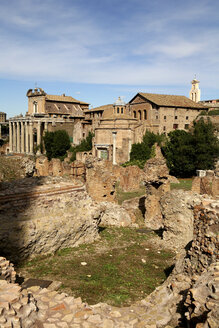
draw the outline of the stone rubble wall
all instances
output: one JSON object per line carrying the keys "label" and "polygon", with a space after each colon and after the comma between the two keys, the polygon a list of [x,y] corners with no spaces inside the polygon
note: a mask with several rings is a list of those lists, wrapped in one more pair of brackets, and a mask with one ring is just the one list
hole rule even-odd
{"label": "stone rubble wall", "polygon": [[14,262],[39,254],[53,253],[61,248],[77,246],[82,243],[89,243],[99,238],[98,231],[98,226],[100,219],[101,212],[98,206],[95,205],[82,186],[73,186],[72,182],[54,183],[56,181],[52,180],[47,185],[26,187],[26,192],[24,192],[25,188],[23,185],[16,189],[17,193],[12,193],[15,191],[12,183],[10,188],[5,184],[2,188],[0,198],[0,220],[1,224],[0,237],[0,247],[1,253]]}
{"label": "stone rubble wall", "polygon": [[139,187],[143,185],[145,175],[143,171],[139,167],[135,166],[130,166],[125,168],[117,165],[113,165],[112,162],[104,160],[96,160],[92,157],[88,157],[85,164],[86,168],[86,187],[87,191],[93,200],[101,202],[116,202],[116,187],[120,188],[124,191],[135,191],[139,189]]}
{"label": "stone rubble wall", "polygon": [[30,328],[35,327],[36,322],[39,317],[39,308],[37,307],[37,303],[31,292],[26,290],[22,290],[20,286],[16,284],[10,283],[4,280],[0,280],[0,327],[5,328]]}
{"label": "stone rubble wall", "polygon": [[161,197],[160,201],[160,205],[162,216],[163,240],[168,243],[169,247],[173,249],[178,250],[183,249],[193,238],[193,226],[194,214],[193,209],[196,204],[201,204],[202,200],[201,196],[188,191],[180,190],[173,190],[166,193]]}
{"label": "stone rubble wall", "polygon": [[186,299],[185,304],[187,308],[187,312],[185,314],[190,327],[209,328],[217,328],[219,321],[219,308],[218,310],[219,302],[218,298],[219,290],[219,261],[218,261],[211,264],[208,269],[203,272],[197,279],[193,286],[189,291]]}
{"label": "stone rubble wall", "polygon": [[8,282],[13,283],[15,282],[16,274],[15,270],[14,269],[14,265],[4,258],[5,257],[0,257],[0,280],[6,280]]}
{"label": "stone rubble wall", "polygon": [[192,183],[192,191],[201,194],[206,194],[215,197],[219,196],[219,177],[215,175],[208,175],[204,177],[195,177]]}

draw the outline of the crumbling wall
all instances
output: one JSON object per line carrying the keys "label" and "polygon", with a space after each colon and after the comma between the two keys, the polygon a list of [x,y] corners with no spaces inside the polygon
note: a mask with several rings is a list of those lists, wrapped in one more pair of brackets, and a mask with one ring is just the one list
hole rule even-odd
{"label": "crumbling wall", "polygon": [[139,189],[144,180],[144,173],[139,167],[135,166],[126,167],[126,168],[117,165],[113,165],[111,161],[94,159],[93,157],[88,157],[85,164],[86,168],[86,187],[89,194],[93,200],[100,201],[116,202],[116,187],[118,186],[124,191],[135,191]]}
{"label": "crumbling wall", "polygon": [[83,186],[74,186],[71,182],[60,179],[59,184],[56,179],[47,179],[43,182],[39,179],[35,178],[26,180],[26,186],[24,181],[13,183],[3,184],[0,195],[0,203],[1,207],[0,216],[1,227],[0,232],[0,252],[15,262],[33,255],[41,254],[52,253],[61,248],[76,246],[82,243],[87,243],[92,242],[98,238],[98,224],[100,220],[100,210],[86,193]]}

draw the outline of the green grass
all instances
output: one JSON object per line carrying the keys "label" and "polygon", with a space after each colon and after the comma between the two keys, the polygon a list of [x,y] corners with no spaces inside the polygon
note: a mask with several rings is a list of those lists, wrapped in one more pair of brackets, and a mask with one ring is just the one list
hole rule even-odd
{"label": "green grass", "polygon": [[175,183],[171,183],[171,190],[176,189],[182,189],[187,191],[191,190],[192,186],[192,184],[193,178],[188,178],[184,179],[178,179],[180,183],[179,184]]}
{"label": "green grass", "polygon": [[145,195],[146,189],[145,191],[145,187],[142,187],[135,191],[129,192],[124,192],[121,188],[117,187],[116,190],[116,198],[118,202],[118,204],[122,204],[123,202],[123,201],[137,197],[141,197],[141,196]]}
{"label": "green grass", "polygon": [[[38,278],[50,280],[57,280],[63,282],[60,290],[76,297],[81,297],[83,301],[93,304],[100,302],[106,302],[115,306],[122,306],[129,305],[135,301],[139,300],[151,292],[167,278],[165,273],[172,264],[174,254],[167,250],[158,250],[152,243],[153,238],[158,238],[153,232],[141,233],[134,229],[128,228],[102,228],[100,231],[101,239],[93,244],[87,245],[83,245],[73,248],[67,248],[59,251],[54,255],[40,256],[30,261],[24,263],[16,270],[22,275],[26,277]],[[85,262],[88,264],[84,266],[80,262]]]}

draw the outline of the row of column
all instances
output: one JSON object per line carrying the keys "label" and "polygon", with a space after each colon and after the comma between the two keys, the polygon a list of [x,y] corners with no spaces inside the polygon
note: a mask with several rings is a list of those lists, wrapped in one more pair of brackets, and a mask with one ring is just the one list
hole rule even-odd
{"label": "row of column", "polygon": [[[31,121],[10,121],[9,124],[9,148],[11,153],[22,153],[33,154],[34,140],[33,122]],[[37,145],[40,145],[41,141],[41,123],[42,122],[38,121],[37,128]],[[45,123],[45,127],[47,128],[47,123]]]}

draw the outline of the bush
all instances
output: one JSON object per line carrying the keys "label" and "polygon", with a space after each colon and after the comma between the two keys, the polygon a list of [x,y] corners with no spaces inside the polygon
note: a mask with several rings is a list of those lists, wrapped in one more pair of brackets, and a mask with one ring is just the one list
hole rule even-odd
{"label": "bush", "polygon": [[207,170],[208,169],[213,169],[216,160],[219,156],[219,141],[214,133],[214,129],[213,125],[209,120],[206,124],[203,119],[198,120],[200,121],[194,123],[193,130],[188,132],[181,130],[177,130],[173,131],[168,134],[169,139],[165,146],[162,149],[163,153],[166,158],[168,167],[172,175],[183,178],[190,177],[194,175],[197,169]]}
{"label": "bush", "polygon": [[79,152],[89,151],[92,150],[92,140],[94,136],[94,134],[90,132],[89,133],[86,139],[83,139],[79,145],[75,146],[70,148],[70,152],[72,152],[71,161],[77,160],[76,159],[76,153]]}
{"label": "bush", "polygon": [[159,135],[149,131],[146,131],[143,137],[143,141],[140,143],[133,144],[132,147],[130,154],[130,161],[127,162],[123,164],[124,167],[132,165],[136,165],[143,169],[144,166],[146,161],[150,158],[154,156],[154,150],[153,146],[156,142],[159,146],[160,145],[164,142],[165,138],[166,138],[164,134]]}
{"label": "bush", "polygon": [[46,131],[45,135],[43,138],[46,151],[46,155],[50,161],[53,158],[59,158],[63,160],[67,153],[67,151],[70,147],[70,139],[68,133],[64,130],[58,130],[54,132],[50,132]]}
{"label": "bush", "polygon": [[210,116],[215,115],[219,115],[219,110],[212,110],[208,112],[209,117]]}

